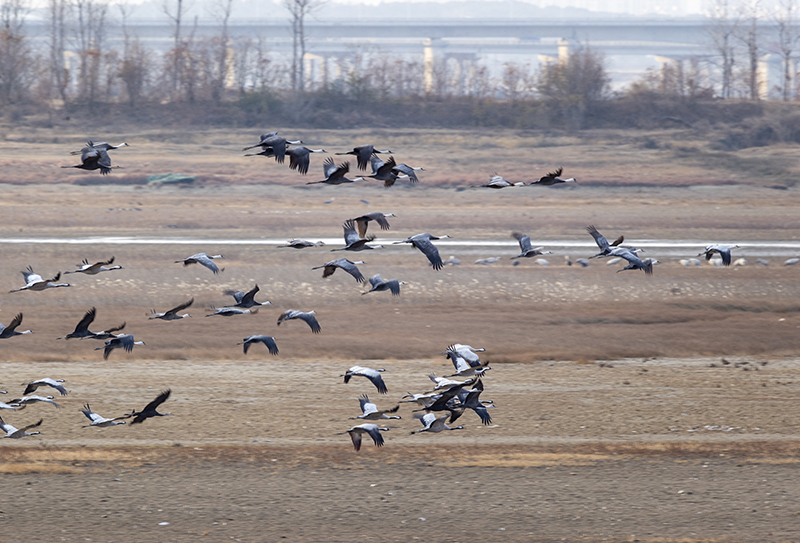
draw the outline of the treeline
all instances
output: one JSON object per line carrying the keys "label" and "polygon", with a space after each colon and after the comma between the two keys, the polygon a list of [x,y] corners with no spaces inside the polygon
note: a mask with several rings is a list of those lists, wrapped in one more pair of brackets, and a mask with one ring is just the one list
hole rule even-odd
{"label": "treeline", "polygon": [[[695,60],[665,64],[661,70],[648,72],[626,91],[612,93],[603,55],[588,47],[574,48],[566,59],[541,64],[507,63],[495,77],[482,64],[439,60],[426,66],[421,57],[415,60],[357,47],[334,67],[317,65],[313,79],[305,71],[302,39],[291,56],[271,53],[264,39],[229,37],[228,22],[233,0],[216,0],[214,13],[220,29],[215,37],[196,37],[193,28],[185,24],[185,9],[181,0],[164,2],[164,12],[174,27],[172,47],[161,53],[147,47],[129,27],[123,7],[119,11],[122,39],[118,48],[110,47],[107,33],[111,18],[109,4],[95,0],[48,0],[48,30],[46,39],[35,42],[25,35],[26,0],[0,0],[0,104],[11,121],[19,122],[27,116],[53,119],[69,115],[147,123],[166,122],[262,127],[275,124],[339,128],[359,126],[498,127],[571,130],[589,128],[705,127],[721,123],[731,125],[725,145],[736,147],[767,144],[778,141],[800,141],[794,104],[766,104],[757,100],[722,100],[708,68]],[[743,69],[725,88],[749,89],[749,72]],[[299,21],[296,36],[303,36]]]}

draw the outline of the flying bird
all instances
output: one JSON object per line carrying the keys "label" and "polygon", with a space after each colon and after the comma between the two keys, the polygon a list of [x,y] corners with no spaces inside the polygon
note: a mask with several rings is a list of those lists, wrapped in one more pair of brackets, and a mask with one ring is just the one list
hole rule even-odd
{"label": "flying bird", "polygon": [[40,386],[49,386],[56,389],[61,395],[66,395],[69,393],[61,383],[65,382],[64,378],[55,380],[50,378],[43,378],[27,383],[25,383],[26,387],[22,395],[27,395],[32,393],[37,390]]}
{"label": "flying bird", "polygon": [[287,144],[298,145],[304,144],[299,140],[287,140],[277,135],[277,132],[272,132],[270,133],[262,134],[258,143],[254,145],[243,148],[242,151],[244,151],[258,147],[262,147],[263,150],[261,154],[269,148],[272,150],[271,155],[267,153],[267,156],[274,156],[276,161],[280,163],[284,163],[284,158],[287,152]]}
{"label": "flying bird", "polygon": [[371,212],[353,219],[356,224],[359,238],[365,238],[367,231],[369,222],[374,221],[379,225],[382,230],[389,230],[390,228],[389,222],[386,219],[390,217],[397,217],[392,213],[387,214],[379,212]]}
{"label": "flying bird", "polygon": [[286,152],[290,159],[289,169],[296,170],[303,175],[307,174],[310,163],[310,153],[322,153],[327,152],[323,149],[311,149],[304,147],[296,147],[298,148],[287,149]]}
{"label": "flying bird", "polygon": [[406,176],[412,184],[418,183],[419,180],[416,174],[416,171],[426,171],[421,167],[414,167],[407,165],[403,163],[398,163],[400,164],[396,164],[392,171],[398,174],[398,177]]}
{"label": "flying bird", "polygon": [[598,254],[592,256],[591,258],[606,256],[613,250],[612,247],[618,247],[624,240],[624,236],[619,236],[613,243],[609,243],[607,239],[592,225],[589,225],[586,230],[591,234],[600,250]]}
{"label": "flying bird", "polygon": [[6,339],[14,336],[26,334],[31,334],[32,330],[18,331],[15,329],[21,324],[23,317],[23,313],[18,313],[11,321],[8,326],[5,326],[0,323],[0,339]]}
{"label": "flying bird", "polygon": [[376,238],[373,236],[363,238],[357,233],[354,219],[348,219],[343,224],[343,232],[345,244],[345,247],[341,248],[333,249],[330,251],[340,251],[344,250],[349,251],[360,251],[380,248],[383,246],[370,246],[366,244]]}
{"label": "flying bird", "polygon": [[158,319],[170,321],[171,320],[176,320],[191,317],[188,313],[181,315],[177,313],[189,307],[194,303],[194,297],[187,302],[181,304],[163,313],[156,312],[156,310],[152,308],[149,320]]}
{"label": "flying bird", "polygon": [[131,334],[121,334],[110,339],[106,340],[104,346],[95,348],[95,350],[104,350],[103,356],[104,360],[107,360],[110,354],[114,349],[121,348],[130,353],[133,349],[134,345],[146,345],[146,343],[142,341],[134,341],[134,336]]}
{"label": "flying bird", "polygon": [[110,266],[114,261],[116,259],[112,256],[109,260],[98,262],[90,265],[87,259],[83,259],[81,264],[77,264],[78,268],[77,270],[63,272],[66,274],[77,273],[83,273],[89,275],[95,275],[104,271],[110,271],[123,268],[119,265]]}
{"label": "flying bird", "polygon": [[626,248],[618,247],[610,252],[608,256],[612,256],[619,257],[627,261],[629,265],[617,271],[617,273],[631,269],[640,269],[644,271],[646,275],[653,275],[653,265],[659,261],[650,258],[642,260],[632,251]]}
{"label": "flying bird", "polygon": [[127,424],[124,419],[130,418],[130,415],[127,415],[110,419],[103,417],[92,411],[88,403],[87,403],[81,411],[88,419],[92,421],[90,425],[84,425],[83,428],[94,426],[99,427],[106,427],[123,424]]}
{"label": "flying bird", "polygon": [[375,369],[358,366],[353,366],[343,375],[340,376],[344,378],[344,384],[348,383],[353,376],[361,376],[370,380],[381,394],[386,394],[388,390],[382,378],[381,373],[387,371],[384,369]]}
{"label": "flying bird", "polygon": [[223,293],[233,296],[236,302],[233,307],[239,307],[248,308],[265,305],[271,305],[271,301],[260,302],[254,301],[255,294],[259,292],[260,288],[257,284],[252,289],[246,292],[240,291],[228,290]]}
{"label": "flying bird", "polygon": [[392,416],[386,414],[388,413],[396,413],[399,409],[399,404],[393,408],[386,410],[378,410],[377,406],[369,400],[368,396],[365,394],[360,397],[359,401],[362,414],[356,417],[351,417],[351,419],[377,420],[382,419],[401,419],[401,416]]}
{"label": "flying bird", "polygon": [[215,316],[231,317],[231,316],[247,314],[255,314],[258,312],[258,308],[250,309],[243,309],[236,307],[224,307],[219,309],[211,308],[214,312],[210,314],[205,315],[206,317]]}
{"label": "flying bird", "polygon": [[704,256],[707,261],[711,259],[714,253],[718,253],[721,257],[724,266],[731,266],[731,250],[739,247],[738,245],[730,246],[726,246],[719,244],[708,245],[701,253],[696,256],[706,255]]}
{"label": "flying bird", "polygon": [[64,287],[70,287],[71,285],[67,283],[56,283],[60,278],[61,272],[57,273],[53,278],[45,280],[38,274],[35,273],[29,265],[27,270],[21,272],[26,282],[25,286],[18,289],[11,290],[10,292],[16,292],[25,290],[40,291],[51,288]]}
{"label": "flying bird", "polygon": [[356,451],[360,451],[362,440],[362,435],[366,434],[373,439],[375,445],[379,447],[383,447],[384,440],[380,432],[383,431],[389,431],[389,428],[385,427],[381,428],[374,424],[370,423],[365,423],[351,428],[347,431],[338,433],[337,435],[342,435],[346,433],[350,435],[353,444]]}
{"label": "flying bird", "polygon": [[17,439],[22,437],[40,434],[40,431],[30,432],[30,433],[26,430],[40,426],[44,420],[42,418],[36,423],[28,425],[20,429],[18,429],[11,425],[4,422],[2,418],[0,418],[0,430],[6,433],[5,438]]}
{"label": "flying bird", "polygon": [[305,312],[291,309],[284,312],[278,319],[277,323],[278,327],[282,322],[294,319],[299,319],[305,321],[311,329],[313,333],[321,333],[321,328],[315,316],[315,311]]}
{"label": "flying bird", "polygon": [[302,249],[312,247],[320,246],[324,246],[326,244],[321,241],[313,242],[305,240],[293,239],[288,241],[286,245],[280,245],[276,247],[283,248],[287,248]]}
{"label": "flying bird", "polygon": [[562,179],[558,177],[563,173],[563,168],[559,167],[557,170],[553,171],[542,177],[538,180],[531,183],[531,185],[540,185],[549,186],[562,183],[572,182],[576,182],[575,178]]}
{"label": "flying bird", "polygon": [[513,232],[511,235],[519,242],[521,253],[515,257],[511,257],[511,259],[527,258],[544,254],[552,254],[552,251],[543,251],[543,247],[532,248],[532,246],[530,237],[519,232]]}
{"label": "flying bird", "polygon": [[12,400],[9,404],[13,407],[17,407],[23,410],[27,405],[39,402],[52,404],[55,408],[60,408],[60,405],[53,401],[54,397],[52,396],[43,397],[36,395],[26,395],[24,397]]}
{"label": "flying bird", "polygon": [[[130,145],[124,142],[115,146],[110,144],[106,142],[98,142],[96,143],[90,140],[86,142],[85,147],[89,147],[106,151],[117,149],[128,146]],[[79,151],[71,151],[71,155],[81,155],[83,150]]]}
{"label": "flying bird", "polygon": [[404,178],[408,176],[396,170],[396,164],[392,155],[385,162],[375,155],[373,155],[370,160],[373,174],[364,177],[374,179],[384,182],[384,187],[391,187],[397,179],[402,177]]}
{"label": "flying bird", "polygon": [[110,157],[105,149],[98,148],[90,146],[86,146],[81,151],[81,157],[82,163],[78,165],[61,166],[64,168],[75,168],[87,170],[93,170],[100,169],[102,175],[106,175],[110,173],[112,169],[121,167],[119,166],[112,166]]}
{"label": "flying bird", "polygon": [[373,145],[362,145],[364,146],[354,147],[351,151],[339,153],[334,153],[337,155],[353,155],[357,157],[357,162],[359,170],[366,170],[368,165],[370,165],[371,157],[375,154],[391,154],[392,150],[378,150],[374,149]]}
{"label": "flying bird", "polygon": [[506,180],[501,176],[495,173],[490,176],[489,183],[482,185],[474,185],[474,187],[483,187],[487,188],[498,189],[505,188],[513,186],[522,186],[525,184],[522,182],[515,182],[513,183]]}
{"label": "flying bird", "polygon": [[244,340],[236,345],[243,345],[243,351],[246,355],[251,345],[258,343],[263,343],[268,349],[270,354],[274,355],[278,355],[279,351],[274,337],[263,335],[252,335],[242,339]]}
{"label": "flying bird", "polygon": [[173,414],[171,413],[166,413],[162,414],[157,411],[157,408],[168,399],[171,393],[171,389],[163,391],[152,401],[146,405],[144,409],[138,412],[134,410],[128,417],[135,417],[131,424],[143,423],[146,419],[158,416],[168,416]]}
{"label": "flying bird", "polygon": [[76,326],[73,332],[61,337],[56,339],[84,338],[94,336],[95,334],[89,330],[89,325],[92,323],[96,316],[96,308],[94,307],[87,311],[81,320]]}
{"label": "flying bird", "polygon": [[464,428],[461,426],[451,427],[447,426],[446,422],[448,418],[448,414],[437,418],[434,413],[426,413],[423,416],[414,416],[419,419],[423,425],[423,429],[412,431],[411,434],[414,434],[424,432],[431,432],[436,433],[447,430],[458,430]]}
{"label": "flying bird", "polygon": [[400,286],[405,284],[405,282],[401,282],[396,279],[385,281],[382,279],[380,273],[369,278],[369,281],[372,287],[369,291],[362,292],[362,295],[377,291],[383,291],[390,290],[393,296],[400,296]]}
{"label": "flying bird", "polygon": [[356,265],[365,263],[362,261],[353,262],[344,258],[340,258],[327,262],[326,264],[312,268],[314,270],[324,268],[322,277],[326,278],[334,274],[337,269],[342,269],[353,277],[357,282],[362,283],[366,280]]}
{"label": "flying bird", "polygon": [[198,263],[211,270],[215,275],[225,270],[223,268],[220,270],[217,265],[213,261],[213,259],[223,258],[223,255],[218,255],[210,256],[203,252],[191,256],[181,260],[176,260],[175,263],[182,263],[186,266],[193,264]]}
{"label": "flying bird", "polygon": [[437,240],[451,237],[447,235],[435,236],[428,233],[422,233],[408,238],[402,241],[396,242],[394,244],[410,243],[414,247],[421,251],[428,259],[435,270],[441,270],[444,266],[440,256],[438,250],[434,245],[431,240]]}
{"label": "flying bird", "polygon": [[[306,184],[324,184],[337,185],[345,183],[350,183],[363,180],[363,178],[359,177],[352,179],[347,178],[346,175],[349,171],[349,162],[345,162],[337,166],[332,157],[328,157],[323,164],[323,171],[325,176],[324,180],[309,182]],[[326,202],[327,203],[334,201],[332,200]]]}

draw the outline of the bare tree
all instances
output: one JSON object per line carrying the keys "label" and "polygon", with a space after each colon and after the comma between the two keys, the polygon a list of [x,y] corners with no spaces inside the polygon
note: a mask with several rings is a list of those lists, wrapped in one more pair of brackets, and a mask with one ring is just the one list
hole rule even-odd
{"label": "bare tree", "polygon": [[707,31],[712,42],[712,46],[719,59],[719,63],[721,74],[721,88],[720,97],[725,98],[731,98],[733,90],[733,77],[735,61],[735,46],[734,39],[736,32],[737,22],[730,4],[730,0],[713,0],[710,10],[709,17],[710,22]]}
{"label": "bare tree", "polygon": [[777,9],[774,16],[778,32],[778,42],[782,66],[782,82],[781,87],[782,99],[785,101],[791,100],[793,96],[794,56],[794,48],[797,42],[798,38],[795,28],[795,12],[797,9],[797,0],[779,0]]}
{"label": "bare tree", "polygon": [[69,7],[67,0],[49,0],[48,9],[49,42],[51,87],[56,90],[65,106],[68,98],[68,89],[70,76],[66,66],[64,57],[65,49],[65,39]]}
{"label": "bare tree", "polygon": [[292,26],[293,44],[292,67],[291,80],[292,90],[303,92],[305,89],[305,61],[306,45],[305,20],[307,16],[320,8],[324,2],[323,0],[283,0],[283,4],[290,14],[290,21]]}
{"label": "bare tree", "polygon": [[103,45],[105,38],[105,26],[108,7],[106,3],[92,0],[73,0],[73,8],[75,16],[75,36],[76,48],[79,59],[78,81],[79,95],[90,104],[94,103],[99,92],[101,64],[104,59],[103,50]]}
{"label": "bare tree", "polygon": [[170,0],[164,0],[162,7],[162,11],[172,23],[173,27],[173,49],[170,53],[171,67],[169,84],[171,92],[174,98],[178,90],[180,83],[183,58],[184,45],[182,34],[182,24],[184,16],[192,7],[184,0],[174,0],[174,4],[170,4]]}
{"label": "bare tree", "polygon": [[150,51],[143,47],[137,36],[132,33],[127,23],[128,9],[124,4],[119,4],[122,20],[123,40],[123,47],[122,60],[118,74],[124,85],[130,106],[135,108],[144,93],[151,75],[152,64]]}
{"label": "bare tree", "polygon": [[0,5],[0,103],[8,103],[21,99],[24,93],[26,76],[30,74],[31,68],[31,56],[23,30],[24,19],[29,10],[26,0],[1,0]]}
{"label": "bare tree", "polygon": [[218,104],[223,98],[228,76],[229,66],[228,58],[229,50],[229,42],[228,27],[233,5],[233,0],[214,0],[210,7],[211,14],[218,22],[220,26],[220,35],[215,39],[216,50],[212,66],[213,67],[211,92],[213,101]]}
{"label": "bare tree", "polygon": [[536,85],[537,90],[541,97],[549,103],[551,111],[560,114],[562,120],[574,126],[580,126],[589,107],[607,95],[610,79],[605,67],[605,60],[602,54],[587,47],[580,47],[569,54],[566,62],[542,65]]}
{"label": "bare tree", "polygon": [[759,55],[760,51],[759,42],[760,35],[759,26],[759,19],[761,15],[761,0],[743,0],[742,4],[740,5],[742,24],[737,37],[744,44],[747,54],[747,66],[745,72],[745,78],[747,86],[748,97],[752,100],[757,100],[760,98],[759,93]]}

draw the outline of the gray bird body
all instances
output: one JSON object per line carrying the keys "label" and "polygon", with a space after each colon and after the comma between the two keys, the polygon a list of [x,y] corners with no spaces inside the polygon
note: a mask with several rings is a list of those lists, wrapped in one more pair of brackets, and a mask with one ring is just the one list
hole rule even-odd
{"label": "gray bird body", "polygon": [[197,263],[211,270],[216,275],[225,269],[220,270],[218,266],[213,261],[214,259],[225,258],[221,255],[216,255],[210,256],[203,252],[191,256],[181,260],[176,260],[175,263],[182,263],[186,266]]}
{"label": "gray bird body", "polygon": [[271,336],[261,335],[252,335],[242,339],[244,340],[236,345],[243,345],[243,353],[247,355],[250,346],[256,343],[264,343],[271,355],[278,355],[279,353],[275,338]]}
{"label": "gray bird body", "polygon": [[27,430],[40,426],[44,420],[42,418],[36,423],[28,425],[20,429],[18,429],[11,425],[4,422],[2,418],[0,418],[0,430],[6,433],[5,438],[15,439],[40,434],[40,431],[31,432],[27,432]]}
{"label": "gray bird body", "polygon": [[81,273],[89,275],[95,275],[101,272],[122,269],[122,266],[118,265],[111,266],[116,258],[112,256],[109,260],[105,261],[97,262],[93,264],[89,264],[88,260],[84,259],[81,264],[77,264],[78,268],[77,270],[63,272],[66,274]]}
{"label": "gray bird body", "polygon": [[4,325],[0,323],[0,339],[5,339],[20,335],[27,334],[32,334],[31,330],[17,331],[16,329],[21,323],[23,319],[23,313],[18,313],[11,321],[8,326],[4,326]]}
{"label": "gray bird body", "polygon": [[357,267],[357,264],[364,264],[363,260],[354,262],[344,258],[338,258],[323,265],[312,268],[312,270],[315,270],[324,268],[322,277],[325,278],[330,277],[338,269],[342,269],[353,277],[357,282],[361,283],[365,282],[365,278]]}
{"label": "gray bird body", "polygon": [[434,240],[449,238],[450,236],[446,235],[438,236],[434,236],[428,233],[421,233],[399,242],[395,242],[394,244],[408,243],[425,254],[431,264],[435,270],[441,270],[444,266],[440,256],[438,250],[432,242]]}
{"label": "gray bird body", "polygon": [[26,282],[26,285],[18,289],[11,290],[10,292],[17,292],[27,290],[36,291],[40,291],[52,288],[65,287],[70,287],[71,285],[67,283],[55,283],[60,279],[61,273],[57,273],[53,278],[45,280],[40,275],[35,273],[29,265],[27,270],[21,272]]}
{"label": "gray bird body", "polygon": [[181,304],[163,313],[158,313],[153,309],[149,318],[149,320],[156,319],[166,320],[168,321],[181,319],[191,317],[188,313],[181,315],[177,313],[189,307],[194,303],[194,297],[187,302]]}
{"label": "gray bird body", "polygon": [[380,273],[369,278],[369,281],[371,285],[371,289],[365,292],[362,292],[362,295],[378,291],[385,291],[389,290],[393,296],[400,296],[400,286],[406,284],[396,279],[385,281],[381,278]]}
{"label": "gray bird body", "polygon": [[315,311],[305,312],[291,309],[284,312],[278,319],[277,323],[278,327],[282,322],[295,319],[299,319],[305,321],[311,329],[313,333],[321,333],[321,328],[315,316]]}
{"label": "gray bird body", "polygon": [[384,428],[379,427],[375,424],[369,423],[365,423],[351,428],[347,431],[338,433],[337,435],[342,435],[346,433],[350,435],[353,444],[356,451],[360,450],[362,442],[362,435],[366,434],[371,438],[376,446],[381,447],[384,445],[384,439],[381,434],[381,431],[389,431],[389,428],[383,427]]}
{"label": "gray bird body", "polygon": [[515,257],[511,257],[511,259],[526,258],[544,254],[552,254],[551,251],[543,251],[543,247],[532,248],[532,246],[530,237],[519,232],[513,232],[512,236],[519,242],[521,253]]}

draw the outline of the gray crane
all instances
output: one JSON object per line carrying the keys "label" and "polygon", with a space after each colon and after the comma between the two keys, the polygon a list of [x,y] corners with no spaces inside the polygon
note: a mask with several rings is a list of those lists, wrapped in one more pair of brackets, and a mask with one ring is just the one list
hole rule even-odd
{"label": "gray crane", "polygon": [[446,376],[451,377],[455,376],[464,377],[480,376],[490,369],[489,362],[482,363],[475,351],[484,351],[484,349],[473,349],[473,347],[455,344],[448,347],[444,354],[451,360],[457,373]]}
{"label": "gray crane", "polygon": [[355,221],[359,237],[361,238],[365,238],[370,220],[375,222],[379,225],[382,230],[389,230],[390,228],[389,222],[386,219],[390,217],[397,217],[392,213],[371,212],[352,219]]}
{"label": "gray crane", "polygon": [[538,185],[549,186],[557,184],[572,182],[577,182],[575,178],[562,179],[559,177],[563,172],[563,168],[559,167],[556,171],[550,172],[546,175],[542,177],[538,180],[531,183],[531,185]]}
{"label": "gray crane", "polygon": [[212,260],[224,258],[222,255],[215,255],[211,256],[203,252],[201,252],[181,260],[174,261],[174,263],[182,263],[186,266],[197,263],[211,270],[215,274],[217,274],[224,270],[224,268],[220,269]]}
{"label": "gray crane", "polygon": [[611,251],[613,250],[612,247],[618,247],[624,240],[624,236],[619,236],[613,243],[609,243],[607,239],[597,230],[595,226],[589,225],[586,230],[591,234],[601,252],[589,258],[594,258],[604,256],[608,256]]}
{"label": "gray crane", "polygon": [[5,339],[20,335],[27,334],[31,334],[32,330],[18,331],[16,329],[21,323],[23,319],[23,313],[18,313],[11,321],[8,326],[5,326],[0,323],[0,339]]}
{"label": "gray crane", "polygon": [[110,266],[114,263],[115,258],[112,256],[109,260],[98,262],[90,265],[87,259],[83,259],[81,264],[79,264],[77,270],[69,271],[65,271],[64,274],[81,273],[89,275],[95,275],[104,271],[110,271],[123,268],[119,265]]}
{"label": "gray crane", "polygon": [[47,403],[52,405],[56,408],[60,408],[60,405],[55,402],[53,396],[44,397],[36,395],[27,395],[23,397],[15,399],[10,401],[10,405],[13,407],[17,407],[23,410],[27,405],[40,402],[43,403]]}
{"label": "gray crane", "polygon": [[515,182],[513,183],[506,180],[495,172],[490,177],[489,183],[482,185],[473,185],[473,187],[482,187],[494,189],[500,189],[509,187],[514,186],[524,186],[524,182]]}
{"label": "gray crane", "polygon": [[277,346],[275,338],[271,336],[261,335],[252,335],[242,339],[244,340],[236,345],[243,345],[243,353],[247,355],[250,346],[256,343],[262,343],[267,347],[270,354],[275,355],[279,355],[279,350]]}
{"label": "gray crane", "polygon": [[60,384],[66,381],[62,379],[42,378],[28,383],[25,383],[26,387],[22,395],[28,395],[36,391],[41,386],[49,386],[57,390],[62,395],[68,395],[66,388]]}
{"label": "gray crane", "polygon": [[121,334],[110,339],[106,340],[104,346],[95,348],[95,350],[104,350],[103,359],[107,360],[109,356],[114,349],[121,348],[126,352],[132,352],[134,345],[146,345],[146,343],[142,341],[135,341],[133,334]]}
{"label": "gray crane", "polygon": [[[100,149],[106,151],[117,149],[128,146],[130,145],[124,142],[117,145],[112,145],[107,142],[98,142],[96,143],[89,139],[86,143],[84,148],[89,147],[96,149]],[[71,151],[70,155],[78,155],[82,154],[83,150],[79,151]]]}
{"label": "gray crane", "polygon": [[67,283],[56,283],[60,279],[61,273],[59,272],[52,278],[46,280],[32,270],[31,266],[28,266],[27,270],[21,272],[26,282],[26,285],[18,289],[11,290],[10,292],[17,292],[26,290],[37,291],[41,291],[46,289],[62,287],[70,287],[71,285]]}
{"label": "gray crane", "polygon": [[343,223],[343,232],[345,244],[345,247],[341,248],[333,249],[330,251],[339,251],[343,250],[352,251],[358,251],[382,248],[382,246],[371,246],[366,244],[373,240],[374,240],[376,236],[369,236],[365,238],[360,237],[356,230],[356,225],[354,219],[349,219]]}
{"label": "gray crane", "polygon": [[437,240],[451,237],[449,235],[435,236],[428,233],[422,233],[408,238],[405,240],[393,243],[396,244],[408,243],[422,252],[428,259],[434,270],[441,270],[444,266],[438,251],[432,242],[432,240]]}
{"label": "gray crane", "polygon": [[404,178],[409,176],[401,173],[395,169],[397,165],[392,155],[385,162],[375,155],[373,155],[370,160],[373,174],[364,177],[384,182],[384,187],[391,187],[398,178]]}
{"label": "gray crane", "polygon": [[103,417],[92,411],[88,403],[87,403],[81,411],[91,422],[91,424],[82,426],[83,428],[90,427],[107,427],[117,425],[126,424],[125,419],[130,418],[130,415],[126,415],[110,419]]}
{"label": "gray crane", "polygon": [[278,319],[277,323],[278,327],[282,322],[295,319],[299,319],[305,321],[311,329],[313,333],[321,333],[321,328],[315,316],[315,311],[305,312],[291,309],[284,312]]}
{"label": "gray crane", "polygon": [[387,415],[387,413],[396,413],[399,409],[399,404],[393,408],[386,410],[378,410],[377,405],[371,402],[366,394],[365,394],[360,397],[359,401],[362,414],[356,417],[351,417],[351,419],[376,420],[383,419],[401,419],[401,416]]}
{"label": "gray crane", "polygon": [[371,157],[375,154],[391,154],[392,150],[380,150],[374,149],[373,145],[362,145],[364,146],[354,147],[353,150],[347,152],[335,153],[337,155],[353,155],[357,157],[357,161],[358,169],[362,170],[366,170],[368,165],[370,165]]}
{"label": "gray crane", "polygon": [[346,433],[350,435],[353,444],[356,451],[360,450],[362,442],[362,435],[366,434],[371,437],[377,447],[382,447],[384,444],[384,439],[381,434],[381,431],[389,431],[389,427],[378,427],[376,424],[368,423],[357,425],[344,432],[337,433],[337,435],[342,435]]}
{"label": "gray crane", "polygon": [[89,146],[85,146],[81,151],[81,157],[82,163],[78,165],[61,166],[64,168],[73,168],[82,169],[90,171],[99,169],[102,175],[108,175],[112,169],[120,168],[120,166],[112,166],[110,158],[106,150]]}
{"label": "gray crane", "polygon": [[307,174],[310,163],[310,153],[325,153],[325,149],[310,149],[306,147],[296,147],[298,148],[287,149],[285,154],[289,156],[290,161],[289,168],[295,170],[304,175]]}
{"label": "gray crane", "polygon": [[532,248],[532,246],[530,237],[519,232],[514,232],[510,235],[517,240],[520,246],[521,254],[510,258],[513,259],[526,258],[546,254],[552,254],[552,251],[543,251],[543,247]]}
{"label": "gray crane", "polygon": [[260,302],[254,301],[255,294],[259,292],[260,288],[257,284],[252,289],[246,292],[241,291],[227,290],[223,293],[233,296],[237,303],[232,306],[235,307],[249,308],[266,305],[271,305],[271,301]]}
{"label": "gray crane", "polygon": [[157,408],[168,399],[171,393],[171,389],[163,391],[152,401],[146,405],[144,409],[138,412],[134,411],[127,417],[135,417],[131,424],[136,424],[144,422],[146,419],[155,417],[168,416],[172,415],[172,413],[158,413]]}
{"label": "gray crane", "polygon": [[188,308],[194,303],[194,297],[187,302],[181,304],[163,313],[159,313],[154,309],[151,310],[149,320],[158,319],[170,321],[190,317],[190,314],[179,315],[178,312]]}
{"label": "gray crane", "polygon": [[272,132],[270,133],[262,134],[258,143],[254,145],[243,148],[242,151],[246,151],[258,147],[262,147],[262,155],[267,148],[272,148],[272,154],[278,163],[283,163],[287,148],[287,144],[300,145],[304,143],[299,140],[288,140],[277,135],[279,132]]}
{"label": "gray crane", "polygon": [[449,427],[446,423],[449,415],[445,415],[437,418],[434,413],[427,413],[420,416],[415,414],[415,418],[419,419],[423,425],[423,429],[412,431],[411,434],[415,434],[423,432],[429,432],[436,433],[447,430],[456,430],[463,429],[463,426]]}
{"label": "gray crane", "polygon": [[383,291],[390,290],[393,296],[400,296],[400,286],[405,284],[405,282],[401,282],[396,279],[385,281],[382,279],[380,273],[369,278],[370,283],[372,288],[368,291],[363,292],[362,295],[377,291]]}
{"label": "gray crane", "polygon": [[317,184],[321,183],[333,185],[337,185],[345,183],[350,183],[363,180],[363,178],[359,177],[352,179],[347,178],[346,175],[349,171],[349,162],[345,162],[337,166],[332,157],[328,157],[323,164],[323,171],[325,176],[324,180],[309,182],[306,184]]}
{"label": "gray crane", "polygon": [[388,390],[382,378],[381,373],[387,371],[384,369],[374,369],[366,367],[354,366],[347,370],[345,374],[340,376],[344,378],[344,383],[347,384],[353,376],[361,376],[370,380],[381,394],[386,394]]}
{"label": "gray crane", "polygon": [[258,312],[258,308],[248,309],[242,309],[238,307],[233,307],[213,308],[210,309],[214,312],[213,313],[205,315],[206,317],[217,316],[229,317],[237,315],[250,314],[255,314]]}
{"label": "gray crane", "polygon": [[659,261],[651,258],[641,260],[631,249],[619,247],[610,252],[608,256],[620,257],[629,263],[628,266],[616,271],[617,273],[631,269],[640,269],[644,271],[646,275],[653,275],[653,265]]}
{"label": "gray crane", "polygon": [[400,163],[395,165],[393,171],[398,174],[398,177],[406,176],[411,184],[417,184],[419,180],[416,174],[416,171],[426,171],[421,167],[416,167],[410,166],[404,163]]}
{"label": "gray crane", "polygon": [[320,246],[325,246],[325,243],[321,241],[313,242],[307,240],[293,239],[288,241],[286,245],[280,245],[276,247],[281,248],[288,248],[301,249]]}
{"label": "gray crane", "polygon": [[708,246],[700,253],[696,256],[700,256],[704,255],[707,261],[711,259],[714,253],[718,253],[721,257],[724,266],[731,266],[731,250],[739,247],[738,245],[728,246],[717,244],[713,244]]}
{"label": "gray crane", "polygon": [[341,269],[349,274],[359,283],[365,282],[365,278],[357,267],[358,264],[364,264],[364,261],[357,261],[353,262],[345,258],[340,258],[328,262],[321,266],[313,267],[312,270],[324,268],[322,277],[326,278],[333,275],[336,269]]}
{"label": "gray crane", "polygon": [[11,425],[4,422],[2,418],[0,418],[0,429],[7,434],[3,438],[19,439],[18,438],[40,434],[40,431],[30,432],[26,431],[39,426],[40,426],[44,420],[42,418],[36,423],[25,426],[20,429],[18,429]]}

